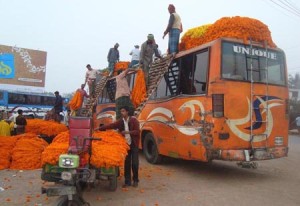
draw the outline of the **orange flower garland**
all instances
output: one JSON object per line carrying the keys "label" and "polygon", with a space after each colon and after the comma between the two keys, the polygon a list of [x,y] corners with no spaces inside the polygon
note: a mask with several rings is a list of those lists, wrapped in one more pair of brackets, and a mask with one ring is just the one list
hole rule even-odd
{"label": "orange flower garland", "polygon": [[30,133],[24,133],[26,134],[19,135],[19,137],[13,150],[12,151],[12,160],[10,168],[13,169],[25,169],[27,170],[32,169],[36,169],[41,168],[41,157],[42,153],[44,150],[48,145],[43,139],[37,137],[37,135]]}
{"label": "orange flower garland", "polygon": [[42,165],[44,165],[47,163],[52,165],[56,165],[58,161],[60,155],[63,154],[67,153],[69,145],[69,131],[66,131],[59,134],[55,137],[50,145],[43,151],[42,156]]}
{"label": "orange flower garland", "polygon": [[77,110],[81,108],[83,102],[83,98],[80,92],[78,91],[76,91],[73,97],[69,103],[70,109],[73,110]]}
{"label": "orange flower garland", "polygon": [[114,69],[114,71],[123,70],[127,69],[129,66],[130,62],[124,61],[120,61],[116,63]]}
{"label": "orange flower garland", "polygon": [[91,164],[95,166],[96,167],[104,167],[123,166],[125,158],[129,149],[129,147],[125,140],[125,138],[120,134],[115,131],[111,130],[108,131],[96,132],[92,136],[95,137],[101,138],[101,141],[93,141],[92,149]]}
{"label": "orange flower garland", "polygon": [[11,159],[12,151],[16,143],[17,139],[18,138],[14,137],[0,136],[0,170],[9,168]]}
{"label": "orange flower garland", "polygon": [[179,46],[180,50],[186,50],[188,48],[192,48],[193,46],[191,45],[196,44],[198,44],[194,41],[199,41],[203,35],[204,35],[207,30],[211,25],[212,24],[209,24],[205,25],[197,27],[190,29],[186,32],[185,33],[181,39],[180,45]]}
{"label": "orange flower garland", "polygon": [[132,101],[135,107],[137,107],[146,97],[146,86],[144,76],[144,72],[140,69],[138,70],[137,71],[137,75],[135,81],[135,85],[132,91],[131,98]]}
{"label": "orange flower garland", "polygon": [[263,43],[266,42],[269,47],[276,47],[271,37],[271,34],[267,26],[260,21],[252,18],[235,16],[237,17],[225,17],[218,20],[215,23],[208,27],[204,34],[199,37],[192,38],[188,39],[183,38],[181,43],[180,49],[183,50],[190,49],[222,37],[226,37],[242,39],[246,44],[250,38],[254,41]]}
{"label": "orange flower garland", "polygon": [[26,133],[42,134],[49,136],[54,136],[60,133],[68,130],[68,128],[63,124],[58,123],[54,121],[48,121],[40,119],[28,119],[27,122],[27,124],[25,128]]}

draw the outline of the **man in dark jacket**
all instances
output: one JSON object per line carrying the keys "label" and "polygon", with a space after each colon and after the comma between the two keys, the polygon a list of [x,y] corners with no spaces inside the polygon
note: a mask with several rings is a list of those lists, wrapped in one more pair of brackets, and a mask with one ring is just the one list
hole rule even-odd
{"label": "man in dark jacket", "polygon": [[118,49],[119,45],[117,42],[112,49],[111,47],[108,53],[107,60],[109,64],[108,66],[109,70],[110,71],[109,76],[112,76],[114,69],[115,63],[119,61],[119,51]]}
{"label": "man in dark jacket", "polygon": [[63,110],[63,100],[61,96],[58,91],[54,91],[56,92],[54,93],[56,97],[54,106],[55,116],[56,116],[55,118],[57,122],[60,122],[60,112],[64,111]]}
{"label": "man in dark jacket", "polygon": [[[140,137],[140,130],[139,121],[133,116],[129,116],[129,109],[126,105],[120,109],[122,117],[117,121],[108,125],[101,126],[98,130],[103,131],[107,129],[118,129],[122,134],[130,147],[130,150],[129,150],[125,160],[124,174],[125,178],[125,183],[123,187],[131,186],[131,181],[133,178],[133,186],[137,188],[139,180],[138,177],[139,164],[138,149]],[[131,179],[131,168],[133,173],[133,177]]]}
{"label": "man in dark jacket", "polygon": [[27,124],[27,122],[24,116],[23,115],[23,110],[20,109],[17,111],[19,115],[16,118],[16,126],[17,124],[16,133],[17,135],[25,133],[25,127]]}

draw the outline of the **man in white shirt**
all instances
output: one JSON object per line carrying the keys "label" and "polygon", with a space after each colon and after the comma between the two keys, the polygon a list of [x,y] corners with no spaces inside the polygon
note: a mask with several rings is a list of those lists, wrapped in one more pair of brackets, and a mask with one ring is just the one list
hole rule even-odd
{"label": "man in white shirt", "polygon": [[133,68],[133,66],[134,66],[138,64],[139,64],[140,56],[140,54],[139,45],[135,45],[134,47],[136,47],[129,53],[132,57],[131,62],[129,66],[129,68]]}
{"label": "man in white shirt", "polygon": [[92,97],[94,97],[95,93],[96,81],[97,75],[100,75],[100,72],[99,71],[92,68],[90,64],[89,64],[86,66],[87,70],[85,79],[85,83],[84,84],[88,83],[89,89],[89,95]]}

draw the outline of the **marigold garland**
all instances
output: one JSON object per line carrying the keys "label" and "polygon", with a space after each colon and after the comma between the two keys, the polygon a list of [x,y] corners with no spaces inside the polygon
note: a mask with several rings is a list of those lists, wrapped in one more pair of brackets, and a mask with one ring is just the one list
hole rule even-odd
{"label": "marigold garland", "polygon": [[114,67],[114,71],[123,70],[127,69],[129,66],[130,62],[124,61],[120,61],[116,63]]}
{"label": "marigold garland", "polygon": [[80,92],[78,91],[76,91],[73,97],[69,103],[70,108],[71,110],[75,110],[75,111],[81,108],[83,102],[83,98]]}
{"label": "marigold garland", "polygon": [[137,75],[135,80],[135,84],[133,89],[132,91],[131,98],[132,102],[136,108],[144,99],[145,101],[146,95],[146,86],[144,76],[144,72],[140,69],[138,70],[137,71]]}
{"label": "marigold garland", "polygon": [[15,146],[12,151],[12,160],[10,168],[13,169],[27,169],[25,170],[36,169],[41,168],[41,157],[42,153],[47,146],[49,146],[47,142],[40,138],[35,134],[30,133],[27,133],[20,135],[17,137],[18,139]]}
{"label": "marigold garland", "polygon": [[15,145],[18,138],[16,137],[14,137],[0,136],[0,170],[9,168],[11,160],[12,151]]}
{"label": "marigold garland", "polygon": [[61,124],[51,120],[49,121],[44,120],[40,119],[28,119],[27,122],[27,124],[25,128],[26,133],[42,134],[49,136],[54,136],[60,133],[68,130],[68,128],[63,124]]}
{"label": "marigold garland", "polygon": [[198,44],[195,41],[199,40],[205,33],[207,30],[211,25],[212,24],[207,24],[197,27],[189,29],[186,33],[185,31],[185,33],[181,39],[180,45],[179,46],[180,50],[186,50],[188,48],[192,48],[193,46],[193,44]]}
{"label": "marigold garland", "polygon": [[125,158],[129,149],[129,147],[125,140],[125,138],[120,134],[115,131],[111,130],[108,131],[96,132],[92,136],[95,137],[101,138],[101,141],[93,141],[92,149],[91,164],[95,166],[96,167],[104,167],[123,166]]}
{"label": "marigold garland", "polygon": [[197,34],[192,34],[197,32],[197,27],[194,31],[190,31],[186,38],[184,34],[181,40],[180,47],[181,50],[187,50],[222,37],[237,38],[242,39],[246,44],[250,38],[254,41],[264,43],[266,42],[268,46],[273,48],[276,47],[271,37],[271,34],[267,26],[260,21],[256,19],[245,17],[235,16],[237,17],[225,17],[218,20],[213,24],[207,28],[201,36],[197,36]]}
{"label": "marigold garland", "polygon": [[59,156],[62,154],[63,154],[67,153],[69,145],[69,131],[66,131],[59,134],[55,137],[50,145],[43,151],[42,156],[42,165],[48,164],[55,165],[58,163]]}

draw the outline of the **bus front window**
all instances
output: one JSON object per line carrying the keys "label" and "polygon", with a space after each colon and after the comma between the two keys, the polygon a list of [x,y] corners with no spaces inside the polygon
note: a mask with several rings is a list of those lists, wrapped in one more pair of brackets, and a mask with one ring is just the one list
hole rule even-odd
{"label": "bus front window", "polygon": [[229,79],[245,81],[249,81],[265,83],[284,85],[286,84],[285,79],[285,72],[284,74],[285,64],[284,56],[283,52],[269,49],[267,50],[261,47],[252,47],[252,48],[248,45],[227,42],[223,42],[222,47],[222,78]]}

